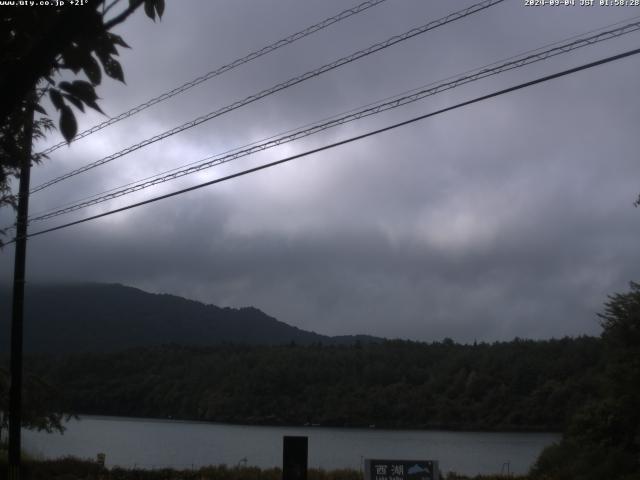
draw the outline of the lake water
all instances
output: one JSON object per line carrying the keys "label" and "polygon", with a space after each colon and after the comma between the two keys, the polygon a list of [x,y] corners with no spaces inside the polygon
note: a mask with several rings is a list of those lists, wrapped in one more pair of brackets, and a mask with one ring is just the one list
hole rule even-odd
{"label": "lake water", "polygon": [[329,428],[317,427],[265,427],[109,417],[85,416],[69,421],[64,435],[23,431],[23,444],[26,451],[39,457],[52,458],[70,455],[95,459],[97,452],[105,453],[107,466],[147,468],[196,468],[201,466],[223,464],[230,466],[245,464],[265,468],[282,466],[282,437],[286,435],[303,435],[309,437],[309,467],[326,469],[343,468],[361,469],[363,458],[411,459],[438,459],[442,472],[453,471],[468,475],[500,473],[508,461],[511,473],[526,473],[543,448],[559,439],[559,435],[552,433],[498,433]]}

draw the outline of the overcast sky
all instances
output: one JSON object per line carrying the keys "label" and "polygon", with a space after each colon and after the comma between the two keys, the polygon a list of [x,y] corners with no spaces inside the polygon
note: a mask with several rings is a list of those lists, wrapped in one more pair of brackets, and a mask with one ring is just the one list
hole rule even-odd
{"label": "overcast sky", "polygon": [[[328,335],[361,333],[429,341],[450,337],[459,341],[543,338],[600,333],[596,314],[609,293],[625,291],[630,280],[640,281],[640,210],[632,206],[640,190],[640,57],[636,56],[454,111],[383,134],[215,186],[32,239],[28,251],[29,282],[93,281],[122,283],[153,292],[166,292],[222,306],[255,306],[289,324]],[[32,214],[306,124],[560,40],[639,15],[638,7],[527,7],[522,0],[511,0],[387,49],[266,98],[33,195]],[[153,24],[141,11],[116,30],[133,48],[121,54],[127,85],[106,81],[99,88],[102,109],[111,116],[358,3],[349,1],[250,0],[217,1],[169,1],[162,22]],[[475,3],[467,0],[391,0],[214,79],[58,151],[32,172],[32,186],[367,46]],[[541,76],[640,46],[640,34],[635,33],[521,69],[473,83],[390,112],[344,126],[89,209],[30,226],[33,231],[118,207],[323,145]],[[13,248],[0,251],[2,281],[11,281]],[[78,115],[81,131],[104,119],[98,114]],[[3,224],[12,222],[10,210],[0,213]],[[40,147],[60,141],[54,133]]]}

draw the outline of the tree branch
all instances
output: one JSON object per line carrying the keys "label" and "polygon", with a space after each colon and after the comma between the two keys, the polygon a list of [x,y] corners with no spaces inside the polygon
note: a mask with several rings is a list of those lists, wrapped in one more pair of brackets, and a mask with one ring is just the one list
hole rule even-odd
{"label": "tree branch", "polygon": [[144,3],[144,0],[134,0],[130,5],[130,6],[118,15],[104,24],[105,30],[109,30],[113,27],[123,22],[136,10]]}
{"label": "tree branch", "polygon": [[[117,4],[122,0],[113,0],[109,5],[104,8],[102,14],[104,19],[105,14],[106,14]],[[103,7],[106,3],[106,0],[104,0],[103,5]]]}
{"label": "tree branch", "polygon": [[0,75],[0,90],[2,94],[2,102],[0,102],[0,118],[4,118],[13,112],[16,107],[36,85],[39,79],[46,77],[54,64],[59,53],[72,41],[86,35],[90,35],[95,31],[97,23],[102,21],[94,9],[76,8],[71,8],[57,15],[50,24],[48,30],[39,36],[31,49],[19,58],[11,59],[3,65],[11,75]]}

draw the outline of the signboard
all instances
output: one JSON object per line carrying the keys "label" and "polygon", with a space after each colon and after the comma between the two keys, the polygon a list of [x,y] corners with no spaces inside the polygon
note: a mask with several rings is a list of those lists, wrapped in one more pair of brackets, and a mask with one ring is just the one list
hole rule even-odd
{"label": "signboard", "polygon": [[434,460],[387,460],[365,459],[365,480],[440,480],[438,462]]}

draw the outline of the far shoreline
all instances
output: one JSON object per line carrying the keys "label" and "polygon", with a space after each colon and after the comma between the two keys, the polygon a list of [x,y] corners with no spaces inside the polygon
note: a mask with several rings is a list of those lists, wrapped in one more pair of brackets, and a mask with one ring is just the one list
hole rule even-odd
{"label": "far shoreline", "polygon": [[396,431],[419,432],[465,433],[528,434],[542,434],[561,435],[563,430],[553,430],[542,428],[523,428],[489,429],[439,426],[414,428],[406,426],[397,427],[381,426],[374,425],[370,426],[330,425],[314,424],[308,425],[273,423],[239,423],[221,422],[193,419],[149,417],[84,413],[74,413],[69,420],[77,419],[82,422],[82,418],[107,421],[120,420],[138,422],[176,423],[187,424],[196,424],[231,427],[255,427],[312,430],[317,429],[327,429],[357,431]]}

